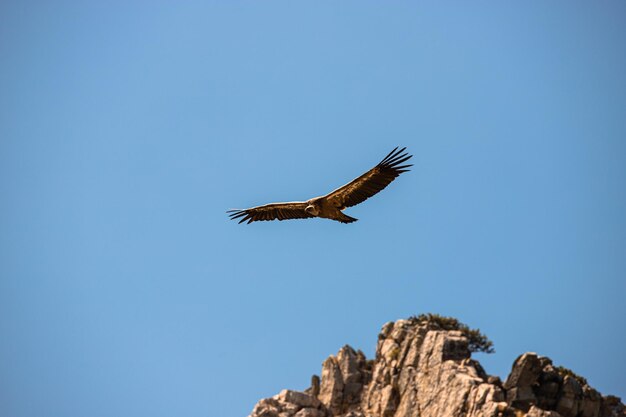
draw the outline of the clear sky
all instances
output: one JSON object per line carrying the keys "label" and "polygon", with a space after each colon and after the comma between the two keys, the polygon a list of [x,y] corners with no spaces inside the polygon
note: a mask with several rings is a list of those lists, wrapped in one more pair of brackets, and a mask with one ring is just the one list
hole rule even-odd
{"label": "clear sky", "polygon": [[[378,331],[385,322],[427,312],[450,315],[486,333],[495,342],[495,355],[476,355],[490,373],[506,377],[516,355],[533,350],[586,377],[601,392],[626,397],[626,283],[626,1],[553,1],[497,2],[355,2],[166,2],[2,1],[0,9],[0,415],[9,417],[246,416],[258,400],[286,388],[304,389],[325,358],[347,343],[372,357]],[[415,166],[378,195],[347,212],[361,220],[349,225],[319,219],[240,225],[228,220],[225,210],[323,195],[367,170],[397,145],[409,147]]]}

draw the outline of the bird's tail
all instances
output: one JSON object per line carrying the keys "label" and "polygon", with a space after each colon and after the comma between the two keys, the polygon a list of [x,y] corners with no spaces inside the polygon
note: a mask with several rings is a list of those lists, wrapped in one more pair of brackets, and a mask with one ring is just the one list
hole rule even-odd
{"label": "bird's tail", "polygon": [[348,216],[341,212],[339,212],[339,215],[337,219],[336,220],[346,224],[354,222],[358,220],[358,219]]}

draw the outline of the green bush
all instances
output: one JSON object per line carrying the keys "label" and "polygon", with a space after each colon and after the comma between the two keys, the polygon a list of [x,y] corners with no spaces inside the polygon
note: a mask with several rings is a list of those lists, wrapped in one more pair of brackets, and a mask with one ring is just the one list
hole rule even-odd
{"label": "green bush", "polygon": [[412,323],[426,326],[431,330],[457,330],[462,332],[467,338],[469,342],[469,350],[472,352],[494,353],[493,342],[489,340],[486,336],[481,333],[479,329],[471,329],[466,325],[460,322],[456,318],[442,316],[437,314],[428,313],[408,318]]}
{"label": "green bush", "polygon": [[587,385],[587,380],[583,377],[575,373],[571,370],[562,366],[558,366],[554,368],[559,374],[562,377],[569,376],[573,378],[582,386]]}

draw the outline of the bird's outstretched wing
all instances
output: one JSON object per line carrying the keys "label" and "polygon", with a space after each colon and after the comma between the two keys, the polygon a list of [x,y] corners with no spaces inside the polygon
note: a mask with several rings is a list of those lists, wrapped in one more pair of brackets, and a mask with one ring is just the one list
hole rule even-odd
{"label": "bird's outstretched wing", "polygon": [[291,219],[311,218],[315,217],[304,210],[307,206],[307,202],[282,202],[280,203],[274,203],[256,207],[240,210],[239,209],[226,211],[232,220],[239,219],[239,224],[246,221],[249,223],[256,221],[284,220]]}
{"label": "bird's outstretched wing", "polygon": [[405,152],[405,148],[399,149],[396,147],[376,166],[349,183],[335,190],[323,197],[331,202],[341,210],[359,204],[382,190],[403,172],[409,171],[408,169],[413,164],[401,165],[413,156]]}

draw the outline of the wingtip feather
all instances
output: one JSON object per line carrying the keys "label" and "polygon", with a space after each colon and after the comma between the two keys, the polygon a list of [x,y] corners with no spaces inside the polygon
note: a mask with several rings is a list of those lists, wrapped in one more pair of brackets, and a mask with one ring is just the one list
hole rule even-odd
{"label": "wingtip feather", "polygon": [[392,150],[377,166],[386,166],[396,164],[394,163],[405,162],[398,160],[405,158],[409,159],[413,156],[405,153],[406,147],[402,147],[400,150],[398,146]]}
{"label": "wingtip feather", "polygon": [[385,164],[386,161],[395,153],[398,148],[397,145],[390,153],[386,155],[384,159],[377,165],[379,166]]}

